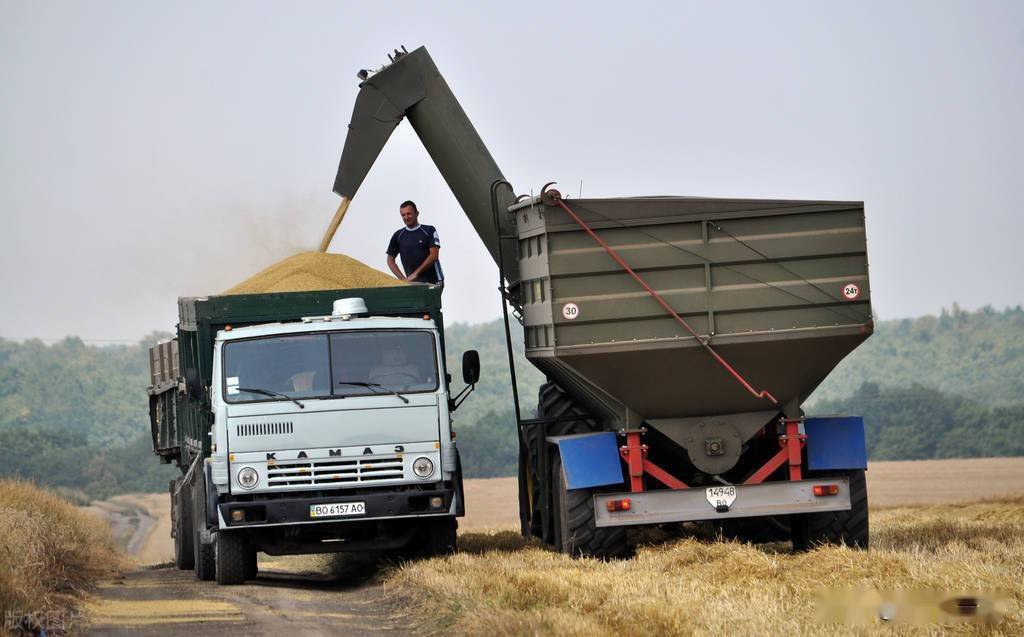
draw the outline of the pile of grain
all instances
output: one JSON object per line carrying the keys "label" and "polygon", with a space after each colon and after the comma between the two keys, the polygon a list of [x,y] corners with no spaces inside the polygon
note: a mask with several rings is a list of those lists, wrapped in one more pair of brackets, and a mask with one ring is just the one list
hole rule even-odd
{"label": "pile of grain", "polygon": [[344,255],[315,252],[303,252],[278,262],[224,292],[224,294],[239,294],[306,291],[358,288],[370,288],[406,285],[392,276],[374,269],[355,259]]}

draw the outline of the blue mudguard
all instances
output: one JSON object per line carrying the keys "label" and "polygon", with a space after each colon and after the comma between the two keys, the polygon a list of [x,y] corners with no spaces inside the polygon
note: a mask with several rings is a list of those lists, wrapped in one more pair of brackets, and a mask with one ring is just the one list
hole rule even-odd
{"label": "blue mudguard", "polygon": [[867,469],[867,459],[863,418],[859,416],[829,416],[827,417],[807,417],[804,423],[807,440],[807,453],[809,470]]}
{"label": "blue mudguard", "polygon": [[615,432],[591,433],[549,437],[548,441],[558,446],[567,487],[570,490],[610,485],[620,485],[624,483],[624,479]]}

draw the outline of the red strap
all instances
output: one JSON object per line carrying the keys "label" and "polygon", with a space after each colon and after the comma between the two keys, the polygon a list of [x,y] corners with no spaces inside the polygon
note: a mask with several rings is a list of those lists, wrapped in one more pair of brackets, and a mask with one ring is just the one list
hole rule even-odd
{"label": "red strap", "polygon": [[757,398],[768,399],[774,404],[779,404],[773,395],[766,390],[758,391],[754,388],[723,358],[707,343],[699,337],[698,333],[652,288],[620,257],[616,251],[603,240],[559,198],[556,203],[622,267],[673,317],[734,377],[745,389]]}

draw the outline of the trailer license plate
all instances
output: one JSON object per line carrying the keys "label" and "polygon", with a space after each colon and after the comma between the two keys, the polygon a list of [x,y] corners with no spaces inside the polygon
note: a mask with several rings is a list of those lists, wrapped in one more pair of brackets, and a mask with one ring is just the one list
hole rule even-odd
{"label": "trailer license plate", "polygon": [[717,509],[720,506],[731,507],[737,496],[737,490],[735,486],[718,486],[706,488],[706,499],[712,507]]}
{"label": "trailer license plate", "polygon": [[316,504],[310,505],[310,518],[340,517],[345,516],[365,515],[366,511],[365,502],[346,502],[342,503],[334,503]]}

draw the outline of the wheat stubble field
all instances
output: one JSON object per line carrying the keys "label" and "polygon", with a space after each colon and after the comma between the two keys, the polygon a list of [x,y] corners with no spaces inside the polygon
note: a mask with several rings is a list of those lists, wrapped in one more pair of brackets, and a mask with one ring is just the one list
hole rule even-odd
{"label": "wheat stubble field", "polygon": [[[561,634],[573,635],[708,634],[751,635],[892,634],[1024,634],[1024,458],[872,463],[868,471],[873,548],[866,552],[830,547],[794,555],[787,544],[746,545],[699,535],[657,539],[639,547],[633,560],[609,563],[565,558],[525,541],[509,528],[516,524],[514,478],[471,482],[466,503],[472,508],[460,537],[460,555],[403,565],[384,574],[388,589],[404,596],[414,591],[415,604],[430,618],[423,629],[482,635]],[[1006,618],[996,626],[972,624],[874,625],[858,626],[821,623],[812,607],[821,592],[848,587],[865,589],[963,592],[1002,591]]]}
{"label": "wheat stubble field", "polygon": [[[479,635],[675,635],[970,634],[1017,635],[1024,633],[1024,458],[872,463],[868,472],[873,549],[865,552],[829,547],[794,555],[787,544],[744,545],[697,532],[682,536],[648,532],[632,560],[608,563],[565,558],[519,538],[515,479],[466,480],[468,516],[460,522],[460,554],[405,564],[384,563],[368,581],[357,559],[314,556],[279,558],[261,556],[260,565],[269,572],[253,586],[223,590],[209,586],[202,595],[227,599],[250,624],[238,623],[240,632],[261,626],[258,610],[277,604],[282,606],[274,620],[298,629],[296,622],[330,611],[361,609],[360,621],[392,631]],[[822,592],[846,587],[887,590],[970,592],[1003,591],[1004,621],[997,625],[842,625],[819,622],[811,605]],[[158,519],[147,539],[137,541],[140,561],[170,550],[164,522]],[[291,617],[299,581],[304,587],[330,580],[314,610]],[[159,517],[165,516],[164,497],[141,496],[131,502]],[[374,608],[395,608],[398,619],[361,616]],[[182,575],[182,595],[200,584]],[[163,634],[186,634],[186,624],[177,633],[155,624]],[[310,580],[287,580],[288,572]],[[152,573],[175,573],[165,568]]]}

